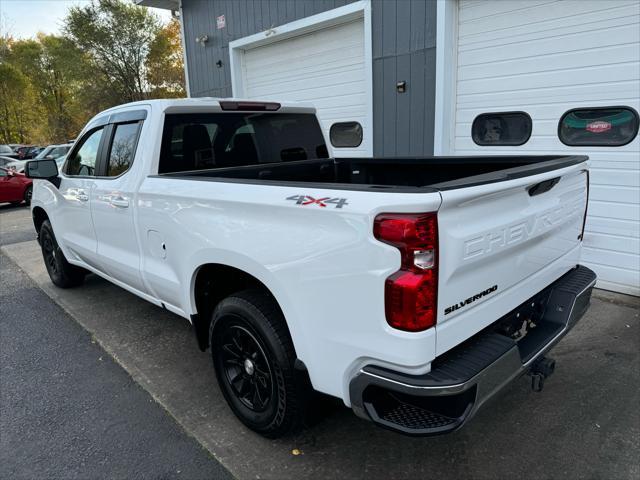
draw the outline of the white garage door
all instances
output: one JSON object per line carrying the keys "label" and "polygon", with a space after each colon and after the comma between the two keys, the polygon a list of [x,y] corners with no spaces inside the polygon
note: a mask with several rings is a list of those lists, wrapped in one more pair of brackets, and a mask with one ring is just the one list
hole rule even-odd
{"label": "white garage door", "polygon": [[[313,103],[317,108],[320,121],[327,135],[332,123],[344,121],[358,121],[363,127],[364,138],[368,140],[372,132],[366,116],[371,99],[366,94],[364,50],[364,21],[360,19],[350,22],[254,48],[245,51],[242,66],[244,96],[248,98],[301,101]],[[367,150],[371,142],[365,141],[356,149],[340,149],[340,156],[367,156],[373,154]]]}
{"label": "white garage door", "polygon": [[[640,112],[640,2],[608,0],[551,1],[525,0],[460,0],[458,14],[457,80],[454,149],[456,154],[560,153],[587,154],[591,159],[591,184],[589,210],[582,261],[599,275],[599,287],[640,296],[640,141],[637,135],[630,144],[618,147],[569,147],[560,142],[558,135],[558,121],[567,110],[579,107],[629,106]],[[471,138],[472,121],[482,112],[525,111],[532,119],[532,135],[524,145],[516,147],[480,147]]]}

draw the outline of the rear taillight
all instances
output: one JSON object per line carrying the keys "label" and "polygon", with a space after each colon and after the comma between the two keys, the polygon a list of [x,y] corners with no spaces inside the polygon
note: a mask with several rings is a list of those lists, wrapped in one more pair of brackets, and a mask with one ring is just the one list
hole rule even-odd
{"label": "rear taillight", "polygon": [[438,238],[436,213],[410,214],[400,214],[386,213],[376,216],[374,223],[374,236],[379,240],[394,246],[401,251],[401,269],[386,279],[385,290],[385,307],[387,323],[395,328],[412,332],[426,330],[436,324]]}

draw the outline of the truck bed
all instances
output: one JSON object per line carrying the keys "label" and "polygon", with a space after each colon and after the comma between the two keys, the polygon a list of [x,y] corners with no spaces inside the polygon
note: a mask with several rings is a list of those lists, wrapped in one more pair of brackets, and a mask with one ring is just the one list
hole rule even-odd
{"label": "truck bed", "polygon": [[454,157],[390,158],[333,158],[283,162],[162,174],[162,176],[189,177],[200,180],[226,181],[250,183],[315,186],[329,188],[363,190],[425,192],[466,187],[537,174],[574,165],[588,160],[585,156],[488,156]]}

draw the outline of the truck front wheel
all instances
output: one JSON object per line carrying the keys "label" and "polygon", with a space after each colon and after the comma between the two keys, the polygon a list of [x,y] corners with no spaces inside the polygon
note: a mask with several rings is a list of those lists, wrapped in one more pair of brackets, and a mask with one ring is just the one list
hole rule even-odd
{"label": "truck front wheel", "polygon": [[82,284],[87,271],[79,267],[69,264],[58,244],[49,220],[45,220],[40,227],[39,236],[39,240],[46,268],[52,282],[57,286],[63,288],[69,288]]}
{"label": "truck front wheel", "polygon": [[214,310],[210,331],[213,362],[219,385],[226,400],[237,417],[249,428],[269,438],[277,438],[297,430],[302,426],[305,407],[310,387],[296,372],[294,366],[296,355],[284,318],[275,300],[268,293],[258,290],[247,290],[232,295],[221,301]]}

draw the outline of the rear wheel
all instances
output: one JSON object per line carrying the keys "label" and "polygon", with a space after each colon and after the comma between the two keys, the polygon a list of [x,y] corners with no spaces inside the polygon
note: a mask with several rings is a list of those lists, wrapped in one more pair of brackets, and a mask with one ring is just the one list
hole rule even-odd
{"label": "rear wheel", "polygon": [[276,438],[300,429],[303,423],[305,407],[310,389],[308,382],[297,374],[294,368],[296,354],[283,316],[276,302],[268,293],[257,290],[247,290],[225,298],[214,310],[211,328],[211,342],[213,362],[219,384],[225,398],[236,416],[251,429],[269,438]]}
{"label": "rear wheel", "polygon": [[57,242],[49,220],[45,220],[40,227],[39,238],[40,243],[46,268],[52,282],[57,286],[63,288],[69,288],[82,284],[85,276],[88,272],[82,268],[69,264],[64,255]]}

